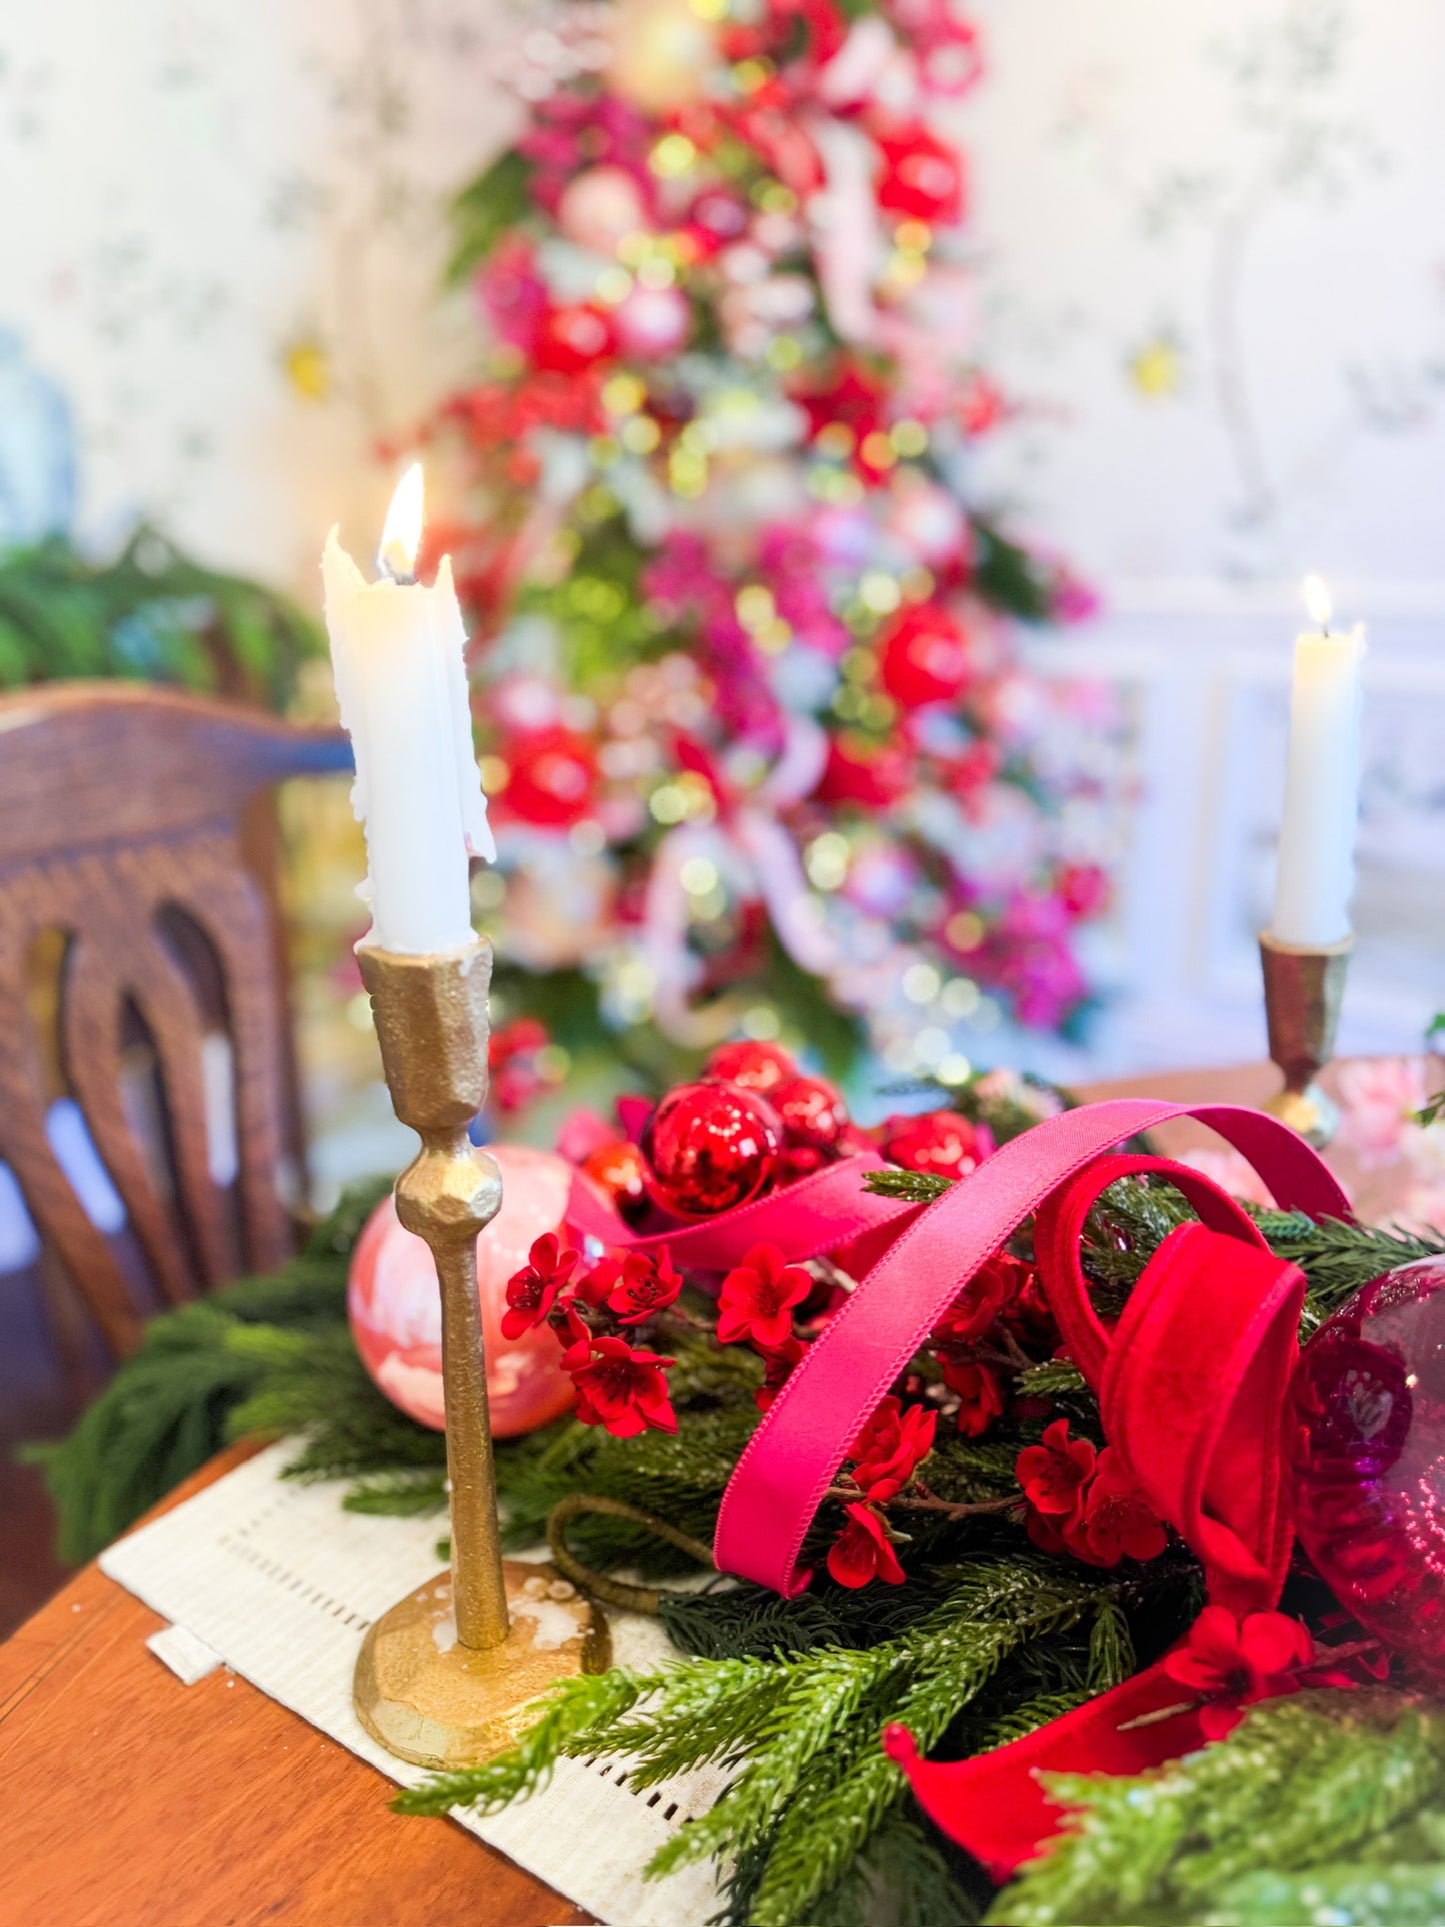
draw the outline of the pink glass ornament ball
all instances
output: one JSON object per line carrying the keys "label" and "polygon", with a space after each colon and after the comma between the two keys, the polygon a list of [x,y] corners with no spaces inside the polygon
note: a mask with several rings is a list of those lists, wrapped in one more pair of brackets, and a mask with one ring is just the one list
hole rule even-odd
{"label": "pink glass ornament ball", "polygon": [[1365,1286],[1326,1323],[1304,1349],[1293,1385],[1295,1524],[1303,1547],[1342,1605],[1389,1648],[1441,1683],[1445,1681],[1445,1259],[1432,1259],[1397,1269]]}
{"label": "pink glass ornament ball", "polygon": [[[477,1253],[491,1423],[494,1437],[507,1437],[529,1432],[559,1416],[572,1402],[572,1384],[560,1364],[561,1351],[549,1329],[532,1330],[516,1340],[504,1339],[500,1328],[507,1282],[526,1262],[533,1240],[562,1226],[574,1169],[553,1152],[503,1144],[489,1147],[503,1175],[503,1202],[497,1216],[479,1237]],[[366,1369],[383,1392],[415,1421],[438,1430],[444,1426],[440,1299],[433,1259],[426,1243],[400,1225],[390,1195],[373,1212],[356,1246],[349,1274],[348,1309],[353,1336]]]}

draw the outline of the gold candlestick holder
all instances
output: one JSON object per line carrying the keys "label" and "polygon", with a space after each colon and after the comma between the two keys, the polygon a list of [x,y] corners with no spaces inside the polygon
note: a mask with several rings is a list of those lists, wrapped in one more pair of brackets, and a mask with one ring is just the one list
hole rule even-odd
{"label": "gold candlestick holder", "polygon": [[1329,947],[1309,948],[1285,944],[1266,931],[1260,938],[1270,1058],[1284,1073],[1284,1089],[1262,1107],[1320,1149],[1330,1141],[1338,1122],[1338,1109],[1314,1080],[1332,1056],[1353,938]]}
{"label": "gold candlestick holder", "polygon": [[486,1098],[488,1075],[490,949],[476,938],[460,951],[414,957],[364,945],[358,951],[396,1116],[420,1134],[423,1148],[396,1183],[397,1215],[433,1252],[441,1295],[443,1376],[451,1523],[451,1567],[388,1610],[367,1632],[354,1675],[354,1704],[363,1727],[390,1753],[432,1769],[474,1764],[505,1750],[525,1725],[530,1702],[559,1678],[604,1670],[610,1658],[606,1621],[572,1584],[549,1566],[507,1561],[501,1555],[477,1275],[476,1240],[501,1206],[501,1179],[495,1161],[471,1145],[467,1128]]}

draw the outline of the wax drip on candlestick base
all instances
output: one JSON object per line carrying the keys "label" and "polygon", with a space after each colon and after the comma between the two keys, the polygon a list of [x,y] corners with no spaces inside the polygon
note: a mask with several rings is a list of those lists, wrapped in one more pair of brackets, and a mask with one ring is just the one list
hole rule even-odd
{"label": "wax drip on candlestick base", "polygon": [[479,1763],[506,1749],[526,1722],[531,1702],[557,1679],[605,1669],[610,1656],[606,1625],[597,1610],[551,1567],[502,1561],[477,1281],[476,1241],[501,1205],[500,1178],[494,1161],[471,1145],[467,1128],[486,1097],[490,949],[476,938],[457,951],[415,956],[358,946],[362,978],[371,997],[384,1069],[396,1116],[419,1133],[423,1147],[396,1185],[397,1217],[432,1248],[441,1292],[443,1371],[453,1566],[394,1606],[369,1628],[357,1664],[353,1696],[358,1718],[373,1738],[401,1759],[436,1768]]}
{"label": "wax drip on candlestick base", "polygon": [[1265,931],[1260,938],[1270,1056],[1285,1076],[1284,1089],[1262,1107],[1320,1149],[1332,1139],[1339,1120],[1337,1108],[1316,1082],[1319,1071],[1331,1060],[1353,941],[1351,936],[1332,946],[1312,948],[1287,944]]}

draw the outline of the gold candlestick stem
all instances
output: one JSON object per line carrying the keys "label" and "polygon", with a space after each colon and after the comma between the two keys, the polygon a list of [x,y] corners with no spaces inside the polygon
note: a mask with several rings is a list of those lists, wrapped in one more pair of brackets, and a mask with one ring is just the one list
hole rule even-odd
{"label": "gold candlestick stem", "polygon": [[556,1679],[607,1665],[606,1623],[570,1583],[549,1567],[502,1560],[477,1276],[476,1240],[502,1204],[496,1162],[471,1145],[467,1129],[487,1093],[489,949],[478,939],[460,951],[430,956],[397,955],[366,945],[358,950],[396,1116],[420,1134],[423,1148],[396,1183],[397,1215],[433,1252],[441,1296],[442,1359],[452,1538],[452,1567],[386,1612],[368,1631],[357,1665],[353,1700],[362,1725],[388,1750],[415,1763],[441,1768],[474,1763],[505,1749],[525,1723],[530,1702]]}
{"label": "gold candlestick stem", "polygon": [[1328,947],[1310,948],[1285,944],[1266,931],[1260,938],[1270,1056],[1284,1074],[1284,1088],[1263,1107],[1320,1149],[1331,1140],[1338,1122],[1337,1108],[1314,1080],[1332,1056],[1353,939]]}

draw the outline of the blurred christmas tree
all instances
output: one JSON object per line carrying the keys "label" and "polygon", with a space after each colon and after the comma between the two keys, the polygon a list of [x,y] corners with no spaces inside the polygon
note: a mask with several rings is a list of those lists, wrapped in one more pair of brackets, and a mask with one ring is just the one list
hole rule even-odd
{"label": "blurred christmas tree", "polygon": [[527,30],[504,77],[527,103],[526,131],[458,200],[455,275],[472,286],[488,332],[482,380],[451,398],[429,431],[451,508],[432,541],[452,551],[473,618],[477,713],[501,865],[479,880],[504,994],[574,1047],[601,1023],[658,1073],[729,1033],[804,1038],[836,1066],[865,1041],[894,1069],[964,1078],[975,1035],[1008,1016],[1041,1027],[1066,1023],[1085,995],[1072,941],[1106,891],[1086,835],[1093,813],[1076,745],[1088,729],[1014,659],[1014,626],[1068,618],[1085,600],[1063,569],[1022,547],[968,499],[969,452],[1009,411],[970,351],[970,284],[960,233],[967,200],[963,162],[929,117],[979,78],[977,34],[938,0],[621,0],[568,7]]}

